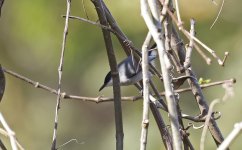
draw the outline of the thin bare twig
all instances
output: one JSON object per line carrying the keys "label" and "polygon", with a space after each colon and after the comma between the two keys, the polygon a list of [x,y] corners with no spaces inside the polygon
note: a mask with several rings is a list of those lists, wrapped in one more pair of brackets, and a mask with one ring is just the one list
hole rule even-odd
{"label": "thin bare twig", "polygon": [[149,67],[148,54],[148,46],[152,38],[151,34],[149,33],[148,33],[146,38],[143,44],[142,49],[142,67],[143,85],[143,110],[142,127],[141,131],[140,146],[140,150],[146,150],[147,138],[148,134],[149,118],[149,70],[148,65]]}
{"label": "thin bare twig", "polygon": [[222,11],[224,4],[225,0],[222,0],[222,3],[218,13],[214,21],[210,27],[211,30],[217,21]]}
{"label": "thin bare twig", "polygon": [[[39,88],[46,91],[57,95],[57,91],[56,90],[52,88],[42,84],[42,83],[34,81],[30,79],[12,71],[5,68],[2,68],[4,72],[10,75],[27,83],[28,83],[36,88]],[[85,101],[92,102],[96,103],[107,102],[113,101],[113,97],[106,97],[102,96],[92,97],[83,96],[73,95],[68,94],[65,92],[63,92],[60,94],[62,99],[69,99]],[[200,86],[202,89],[214,86],[221,85],[225,83],[231,83],[233,84],[237,81],[233,78],[231,79],[220,81],[204,84],[203,84]],[[143,98],[141,97],[143,96],[136,95],[138,96],[125,96],[121,97],[122,101],[135,101]],[[185,88],[181,89],[178,89],[173,92],[180,93],[191,91],[191,88]],[[160,96],[164,96],[165,94],[165,92],[160,92],[159,94]]]}
{"label": "thin bare twig", "polygon": [[[106,16],[111,27],[102,25],[99,23],[83,18],[75,16],[69,16],[70,19],[74,19],[82,21],[99,27],[107,30],[113,33],[117,37],[120,42],[120,43],[125,51],[125,53],[129,56],[130,54],[134,54],[133,51],[134,51],[136,55],[131,55],[133,56],[137,56],[137,59],[139,59],[143,56],[141,56],[141,52],[135,47],[132,44],[132,43],[121,30],[116,23],[114,19],[107,8],[106,6],[105,8],[105,12],[107,16]],[[162,77],[158,70],[151,64],[149,64],[151,70],[149,71],[154,71],[155,75],[158,76],[162,81]],[[66,17],[65,15],[62,17]]]}
{"label": "thin bare twig", "polygon": [[66,3],[67,3],[66,16],[67,16],[65,20],[65,25],[63,35],[63,39],[62,43],[61,54],[60,61],[58,69],[58,74],[59,78],[58,83],[57,97],[57,101],[55,111],[54,130],[53,135],[53,139],[51,148],[52,150],[56,150],[57,131],[58,125],[58,115],[60,107],[61,93],[62,74],[64,62],[64,56],[66,44],[67,37],[68,31],[69,16],[70,14],[71,0],[67,0]]}
{"label": "thin bare twig", "polygon": [[76,139],[70,139],[70,140],[59,146],[56,148],[58,149],[62,148],[68,144],[72,142],[75,142],[77,144],[81,144],[79,145],[86,143],[84,142],[80,142]]}
{"label": "thin bare twig", "polygon": [[176,10],[178,21],[178,28],[181,29],[183,25],[181,18],[180,11],[179,7],[178,0],[175,0],[175,4]]}
{"label": "thin bare twig", "polygon": [[197,43],[194,43],[194,46],[197,51],[206,62],[209,66],[210,65],[212,61],[211,58],[208,57],[200,48]]}

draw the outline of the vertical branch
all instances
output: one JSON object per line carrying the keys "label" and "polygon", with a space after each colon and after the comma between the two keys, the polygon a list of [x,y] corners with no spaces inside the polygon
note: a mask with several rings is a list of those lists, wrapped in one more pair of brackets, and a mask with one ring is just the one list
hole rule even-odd
{"label": "vertical branch", "polygon": [[[123,130],[122,116],[121,101],[120,84],[119,75],[116,59],[113,48],[112,43],[110,32],[108,30],[102,29],[104,39],[108,57],[111,73],[113,81],[113,85],[114,103],[115,118],[116,132],[116,149],[119,150],[123,150],[123,135],[124,137]],[[92,1],[95,6],[99,19],[101,24],[105,26],[108,26],[108,24],[104,9],[104,6],[102,0],[92,0]]]}
{"label": "vertical branch", "polygon": [[143,85],[143,111],[142,128],[141,133],[140,146],[140,150],[146,150],[147,138],[148,133],[149,119],[149,73],[148,50],[148,46],[150,41],[152,37],[150,33],[149,32],[146,38],[142,47],[142,67]]}
{"label": "vertical branch", "polygon": [[68,32],[68,28],[69,18],[70,12],[71,0],[67,0],[67,5],[66,14],[65,25],[63,34],[63,38],[61,51],[60,64],[59,62],[58,72],[59,78],[58,83],[57,100],[55,111],[54,129],[53,136],[52,146],[51,148],[52,150],[56,150],[56,141],[57,135],[58,119],[58,115],[60,107],[61,93],[61,88],[62,74],[64,62],[64,57],[66,42]]}
{"label": "vertical branch", "polygon": [[177,113],[176,104],[173,91],[172,92],[171,81],[169,74],[169,69],[170,63],[167,55],[164,48],[164,43],[161,39],[162,36],[161,31],[157,30],[160,29],[154,25],[152,18],[150,15],[146,0],[141,0],[141,13],[148,28],[151,33],[153,38],[157,45],[161,66],[162,73],[164,82],[166,100],[167,100],[169,115],[171,124],[173,143],[174,149],[179,150],[183,149],[182,148],[181,136],[179,130],[179,126],[178,117]]}
{"label": "vertical branch", "polygon": [[[186,69],[190,67],[191,65],[191,58],[192,50],[194,46],[194,42],[192,38],[190,38],[190,40],[189,44],[186,49],[186,55],[185,59],[184,66]],[[190,30],[190,34],[191,36],[195,36],[195,28],[194,30],[195,26],[194,28],[195,24],[195,20],[193,19],[191,19],[190,22],[191,25]]]}

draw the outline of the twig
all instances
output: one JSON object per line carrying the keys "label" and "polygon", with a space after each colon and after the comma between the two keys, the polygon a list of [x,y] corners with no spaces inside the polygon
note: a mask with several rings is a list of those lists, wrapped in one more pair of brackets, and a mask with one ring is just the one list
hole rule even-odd
{"label": "twig", "polygon": [[64,62],[64,56],[66,44],[67,37],[68,31],[69,16],[70,14],[71,0],[67,0],[66,3],[67,3],[66,16],[67,16],[65,20],[65,25],[63,35],[63,39],[62,43],[61,54],[60,61],[58,69],[58,74],[59,78],[58,83],[57,97],[57,101],[55,111],[54,130],[53,135],[53,139],[51,148],[52,150],[56,150],[57,131],[58,125],[58,115],[60,107],[61,93],[62,74]]}
{"label": "twig", "polygon": [[[110,32],[104,29],[102,29],[104,39],[108,57],[111,73],[113,81],[113,85],[114,105],[115,118],[116,134],[116,150],[123,150],[123,138],[124,134],[123,131],[122,114],[121,101],[120,82],[116,59],[113,48],[112,43]],[[107,26],[108,26],[108,23],[104,9],[105,8],[104,3],[102,0],[92,0],[93,3],[95,7],[101,24]]]}
{"label": "twig", "polygon": [[197,38],[195,36],[191,36],[187,30],[185,30],[183,26],[179,22],[171,11],[171,10],[168,9],[167,11],[169,15],[170,15],[174,22],[176,22],[177,26],[179,27],[180,31],[182,31],[185,36],[190,39],[191,38],[199,44],[213,56],[217,61],[219,65],[224,66],[224,64],[229,53],[227,52],[225,52],[225,55],[223,60],[220,59],[217,55],[215,51],[210,48],[202,42]]}
{"label": "twig", "polygon": [[76,144],[84,144],[84,142],[80,142],[76,139],[72,139],[59,146],[56,148],[58,149],[62,148],[68,144],[74,141]]}
{"label": "twig", "polygon": [[242,122],[238,123],[237,122],[234,126],[234,128],[226,138],[223,142],[218,148],[217,150],[226,150],[233,141],[237,138],[240,133],[241,135],[242,127]]}
{"label": "twig", "polygon": [[183,25],[182,21],[181,20],[180,12],[179,7],[178,0],[175,0],[176,11],[178,20],[178,28],[181,29]]}
{"label": "twig", "polygon": [[[83,22],[89,23],[89,24],[97,26],[104,29],[108,30],[113,33],[115,34],[119,34],[117,33],[113,30],[113,29],[108,26],[103,25],[97,22],[91,21],[91,20],[76,16],[69,16],[70,19],[74,19],[79,20]],[[65,15],[61,16],[66,18],[66,16]]]}
{"label": "twig", "polygon": [[[9,136],[8,132],[1,128],[0,129],[0,134],[1,134],[9,138]],[[24,150],[23,146],[21,145],[17,139],[16,137],[15,140],[15,141],[17,145],[20,150]],[[1,146],[1,148],[2,148],[2,147]],[[7,149],[6,148],[6,150],[7,150]]]}
{"label": "twig", "polygon": [[194,46],[197,51],[206,62],[209,66],[210,65],[212,61],[211,58],[208,57],[200,48],[197,44],[198,43],[194,43]]}
{"label": "twig", "polygon": [[[105,7],[105,11],[107,19],[111,27],[102,25],[99,23],[83,18],[75,16],[69,16],[69,18],[74,19],[75,19],[91,24],[107,30],[113,33],[118,39],[121,45],[128,56],[134,51],[137,55],[133,55],[139,57],[136,59],[140,59],[142,56],[141,57],[141,52],[135,47],[132,44],[132,43],[121,30],[116,23],[114,19],[107,8],[108,7]],[[150,65],[150,70],[151,68],[154,72],[159,78],[160,79],[162,79],[162,77],[160,73],[157,70],[152,64],[148,64]],[[66,17],[64,14],[63,17]],[[106,5],[104,4],[103,4],[104,6]]]}
{"label": "twig", "polygon": [[204,150],[204,147],[206,135],[209,125],[209,124],[213,110],[213,108],[216,104],[220,102],[220,100],[216,99],[217,100],[213,100],[209,107],[208,114],[207,112],[206,118],[203,129],[200,142],[200,150]]}
{"label": "twig", "polygon": [[169,115],[171,124],[173,143],[174,149],[178,150],[182,149],[182,145],[181,138],[179,130],[179,126],[177,112],[175,101],[170,81],[169,71],[167,67],[170,62],[166,62],[170,60],[167,58],[167,54],[165,52],[163,41],[159,38],[162,37],[162,36],[158,29],[161,27],[156,27],[153,22],[151,17],[149,13],[148,6],[146,0],[141,0],[141,13],[148,28],[151,33],[153,38],[157,45],[161,66],[162,73],[166,95],[166,100],[167,100]]}
{"label": "twig", "polygon": [[[57,95],[57,91],[54,89],[43,84],[32,80],[19,74],[5,68],[3,68],[3,71],[8,74],[16,78],[28,83],[36,88],[39,88],[46,91]],[[111,97],[97,96],[99,97],[90,97],[74,95],[71,95],[64,92],[63,92],[60,94],[62,99],[69,99],[85,101],[92,102],[96,103],[107,102],[113,101],[113,98]],[[200,86],[202,89],[214,86],[220,85],[226,83],[234,83],[237,81],[233,78],[231,79],[220,81],[204,84],[203,84]],[[121,97],[122,101],[135,101],[143,98],[141,97],[143,96],[136,95],[138,96],[127,96]],[[182,89],[178,89],[173,92],[180,93],[191,91],[191,88],[184,88]],[[165,92],[160,92],[159,94],[160,96],[164,96],[165,94]]]}
{"label": "twig", "polygon": [[15,134],[10,128],[4,118],[1,112],[0,115],[0,121],[2,124],[7,133],[10,140],[11,145],[12,149],[13,150],[17,150],[18,149],[17,146],[16,141]]}
{"label": "twig", "polygon": [[147,138],[148,134],[149,118],[149,70],[148,65],[149,67],[148,54],[148,46],[152,38],[151,34],[149,33],[148,33],[146,38],[143,44],[142,49],[142,67],[143,85],[143,112],[142,127],[141,131],[140,146],[140,150],[146,150]]}
{"label": "twig", "polygon": [[210,27],[211,30],[213,27],[217,21],[222,11],[224,4],[225,0],[222,0],[222,3],[218,13],[215,20],[214,21]]}
{"label": "twig", "polygon": [[[184,64],[184,66],[186,69],[190,67],[191,65],[191,57],[192,51],[194,44],[194,42],[192,38],[190,38],[190,41],[188,47],[186,49],[186,56]],[[195,36],[195,28],[194,30],[195,26],[194,28],[195,24],[195,20],[193,19],[190,20],[191,27],[190,32],[190,36]]]}

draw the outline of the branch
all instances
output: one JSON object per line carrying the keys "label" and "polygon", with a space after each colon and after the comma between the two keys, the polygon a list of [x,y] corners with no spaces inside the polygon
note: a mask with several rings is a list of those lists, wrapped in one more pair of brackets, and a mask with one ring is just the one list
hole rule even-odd
{"label": "branch", "polygon": [[140,146],[140,150],[146,150],[147,138],[148,134],[149,118],[149,82],[149,70],[148,65],[149,67],[148,54],[148,46],[152,38],[151,34],[149,33],[148,33],[146,38],[142,47],[142,67],[143,85],[143,112],[142,127],[141,131]]}
{"label": "branch", "polygon": [[182,145],[181,138],[179,130],[179,125],[177,111],[174,96],[171,85],[171,82],[169,74],[169,69],[170,63],[167,55],[164,48],[164,44],[160,37],[162,37],[161,33],[162,32],[158,30],[162,28],[161,27],[157,27],[153,22],[152,17],[149,12],[148,5],[146,1],[147,0],[141,0],[141,13],[148,28],[151,33],[154,40],[157,45],[160,61],[162,73],[166,95],[166,100],[167,100],[169,115],[171,124],[173,143],[174,149],[178,150],[182,149]]}
{"label": "branch", "polygon": [[[191,65],[191,57],[192,51],[194,44],[194,42],[192,38],[190,38],[190,41],[188,47],[186,49],[186,55],[185,59],[184,66],[186,69],[190,67]],[[190,36],[195,36],[195,28],[194,30],[195,26],[194,28],[195,24],[195,20],[193,19],[190,20],[191,27],[190,32]]]}
{"label": "branch", "polygon": [[229,146],[235,139],[236,138],[237,138],[240,133],[241,135],[242,127],[242,122],[238,123],[237,122],[234,126],[234,128],[223,142],[218,148],[217,150],[226,150]]}
{"label": "branch", "polygon": [[[35,87],[35,88],[39,88],[46,91],[57,95],[57,91],[54,89],[36,81],[34,81],[30,79],[12,71],[5,68],[2,68],[3,71],[8,74],[29,84]],[[62,99],[69,99],[85,101],[92,102],[96,103],[107,102],[113,101],[113,98],[111,97],[97,96],[99,97],[90,97],[74,95],[67,94],[66,92],[63,92],[60,94]],[[231,83],[233,84],[237,81],[233,78],[231,79],[220,81],[204,84],[201,85],[201,89],[202,89],[215,86],[224,84],[225,83]],[[139,95],[136,96],[127,96],[121,97],[121,100],[124,101],[136,101],[143,98]],[[191,91],[191,88],[184,88],[182,89],[178,89],[173,92],[180,93]],[[159,96],[165,96],[165,92],[161,92],[160,91]]]}
{"label": "branch", "polygon": [[177,20],[173,13],[170,9],[167,9],[168,14],[170,15],[173,20],[177,25],[180,31],[182,31],[183,34],[189,39],[191,38],[199,44],[206,50],[216,59],[217,59],[218,64],[222,66],[224,66],[226,60],[228,55],[229,55],[229,52],[225,52],[225,54],[223,60],[222,60],[217,56],[216,52],[209,47],[205,44],[199,40],[199,39],[194,36],[191,36],[188,31],[184,29],[183,25],[178,21],[180,20]]}
{"label": "branch", "polygon": [[57,101],[55,111],[54,129],[53,135],[53,139],[51,148],[52,150],[56,150],[56,142],[57,136],[58,120],[58,115],[60,107],[61,91],[62,78],[62,74],[64,62],[64,56],[66,44],[67,36],[68,32],[68,28],[69,18],[70,12],[71,0],[67,0],[66,2],[67,2],[66,16],[67,16],[65,20],[65,25],[63,34],[63,38],[61,51],[60,64],[59,62],[58,73],[59,77],[58,84],[57,97]]}
{"label": "branch", "polygon": [[[1,128],[0,128],[0,134],[4,135],[5,136],[9,138],[10,136],[9,136],[9,133],[5,130]],[[17,138],[15,138],[15,142],[16,142],[16,144],[20,150],[24,150],[23,146],[19,143],[19,141],[17,140]],[[7,150],[6,148],[4,149],[4,147],[1,147],[5,145],[1,145],[2,143],[0,144],[0,148],[2,148],[3,150]],[[1,142],[1,141],[0,141]]]}
{"label": "branch", "polygon": [[[122,115],[121,100],[120,83],[119,74],[117,66],[117,64],[113,48],[112,43],[110,32],[104,29],[102,29],[104,39],[108,57],[111,73],[111,74],[113,81],[113,85],[114,105],[115,118],[116,132],[116,150],[123,150],[123,137],[124,135],[123,130]],[[101,24],[105,26],[108,26],[108,24],[106,16],[104,9],[105,8],[104,4],[102,0],[92,0],[93,3],[95,7]]]}
{"label": "branch", "polygon": [[1,112],[0,115],[0,121],[7,133],[8,138],[9,137],[11,145],[12,150],[17,150],[18,149],[17,146],[17,141],[15,135],[15,134],[10,128],[4,118]]}

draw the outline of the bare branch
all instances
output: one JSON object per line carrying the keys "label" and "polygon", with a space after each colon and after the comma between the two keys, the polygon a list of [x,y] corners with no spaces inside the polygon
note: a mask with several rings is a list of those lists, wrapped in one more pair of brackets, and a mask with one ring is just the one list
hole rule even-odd
{"label": "bare branch", "polygon": [[224,66],[224,64],[229,53],[227,52],[225,52],[225,55],[223,60],[220,59],[217,55],[215,51],[210,48],[205,44],[199,40],[199,39],[194,36],[191,36],[188,31],[184,29],[184,28],[176,18],[170,9],[167,9],[168,14],[170,15],[174,22],[176,22],[177,26],[178,26],[180,31],[182,31],[185,36],[190,39],[191,38],[199,44],[205,49],[217,60],[219,65]]}
{"label": "bare branch", "polygon": [[[193,39],[191,37],[190,40],[188,47],[186,49],[186,56],[184,64],[184,66],[186,69],[190,67],[191,65],[191,56],[194,43]],[[190,20],[191,27],[190,32],[190,36],[195,36],[195,28],[194,30],[195,26],[195,20],[193,19]]]}
{"label": "bare branch", "polygon": [[[113,85],[114,105],[115,120],[116,132],[116,150],[123,150],[123,135],[124,137],[123,129],[122,114],[121,101],[120,82],[116,59],[113,48],[112,43],[110,32],[104,29],[102,29],[104,39],[108,57],[110,67],[111,71],[111,75],[113,80]],[[105,26],[108,26],[108,23],[105,12],[105,5],[103,1],[101,0],[92,0],[93,3],[95,7],[101,24]]]}
{"label": "bare branch", "polygon": [[57,101],[55,111],[54,129],[53,135],[53,139],[51,148],[52,150],[56,150],[57,131],[58,125],[58,115],[60,107],[61,93],[62,76],[63,67],[64,63],[64,56],[66,44],[67,37],[68,31],[69,16],[70,14],[71,0],[67,0],[66,3],[67,3],[66,16],[67,16],[65,20],[65,25],[63,34],[63,38],[61,51],[60,64],[59,62],[58,73],[59,77],[58,84],[57,97]]}
{"label": "bare branch", "polygon": [[214,21],[210,27],[211,30],[217,21],[222,11],[224,4],[225,0],[222,0],[222,3],[218,13]]}
{"label": "bare branch", "polygon": [[[7,68],[2,68],[4,72],[10,75],[27,83],[28,83],[36,88],[39,88],[46,91],[57,95],[57,91],[54,89],[36,81],[34,81],[30,79],[12,71],[5,69]],[[61,94],[61,98],[65,99],[69,99],[85,101],[92,102],[96,103],[107,102],[113,101],[113,98],[111,97],[97,96],[99,97],[91,97],[72,95],[65,93],[67,92],[62,92]],[[237,81],[233,78],[231,79],[220,81],[200,85],[201,89],[202,89],[214,86],[221,85],[225,83],[229,83],[233,84]],[[138,96],[127,96],[121,97],[122,101],[135,101],[143,98],[141,97],[143,96],[136,95]],[[185,88],[181,89],[178,89],[173,92],[180,93],[191,91],[191,88]],[[160,92],[159,95],[161,96],[165,96],[165,92]],[[160,97],[159,99],[161,99]]]}
{"label": "bare branch", "polygon": [[17,146],[16,137],[15,139],[15,134],[10,128],[4,118],[1,112],[0,114],[0,121],[7,133],[8,137],[9,137],[12,149],[13,150],[18,150]]}
{"label": "bare branch", "polygon": [[242,128],[242,122],[238,123],[237,122],[234,126],[234,128],[223,142],[218,148],[217,150],[226,150],[229,146],[238,136],[239,135],[241,134]]}
{"label": "bare branch", "polygon": [[211,58],[208,57],[200,48],[195,42],[194,45],[194,46],[197,51],[206,62],[209,66],[210,65],[212,61]]}
{"label": "bare branch", "polygon": [[146,150],[147,138],[148,134],[149,118],[149,70],[148,65],[149,67],[148,54],[148,47],[150,42],[152,38],[151,34],[149,33],[148,33],[146,38],[143,44],[142,49],[142,67],[143,85],[143,112],[142,127],[141,131],[140,146],[140,150]]}
{"label": "bare branch", "polygon": [[[7,131],[1,128],[0,128],[0,134],[1,134],[9,138],[9,135]],[[23,146],[19,142],[15,136],[15,141],[17,145],[20,150],[24,150]],[[3,147],[1,147],[2,145],[0,146],[0,148],[3,148],[3,150],[6,150]],[[7,150],[7,149],[6,149]]]}
{"label": "bare branch", "polygon": [[181,29],[183,25],[181,18],[179,7],[178,0],[175,0],[176,11],[178,20],[178,28]]}
{"label": "bare branch", "polygon": [[151,33],[153,38],[157,45],[161,66],[162,73],[164,84],[166,94],[166,98],[168,106],[169,115],[171,123],[172,134],[173,142],[174,149],[178,150],[182,149],[182,145],[181,138],[179,130],[179,126],[177,112],[174,96],[173,92],[172,91],[171,82],[169,74],[169,69],[170,63],[167,55],[164,48],[164,44],[160,37],[162,37],[161,32],[158,30],[162,28],[160,27],[158,27],[153,23],[152,18],[149,12],[148,5],[146,1],[147,0],[141,0],[141,13],[148,28]]}

